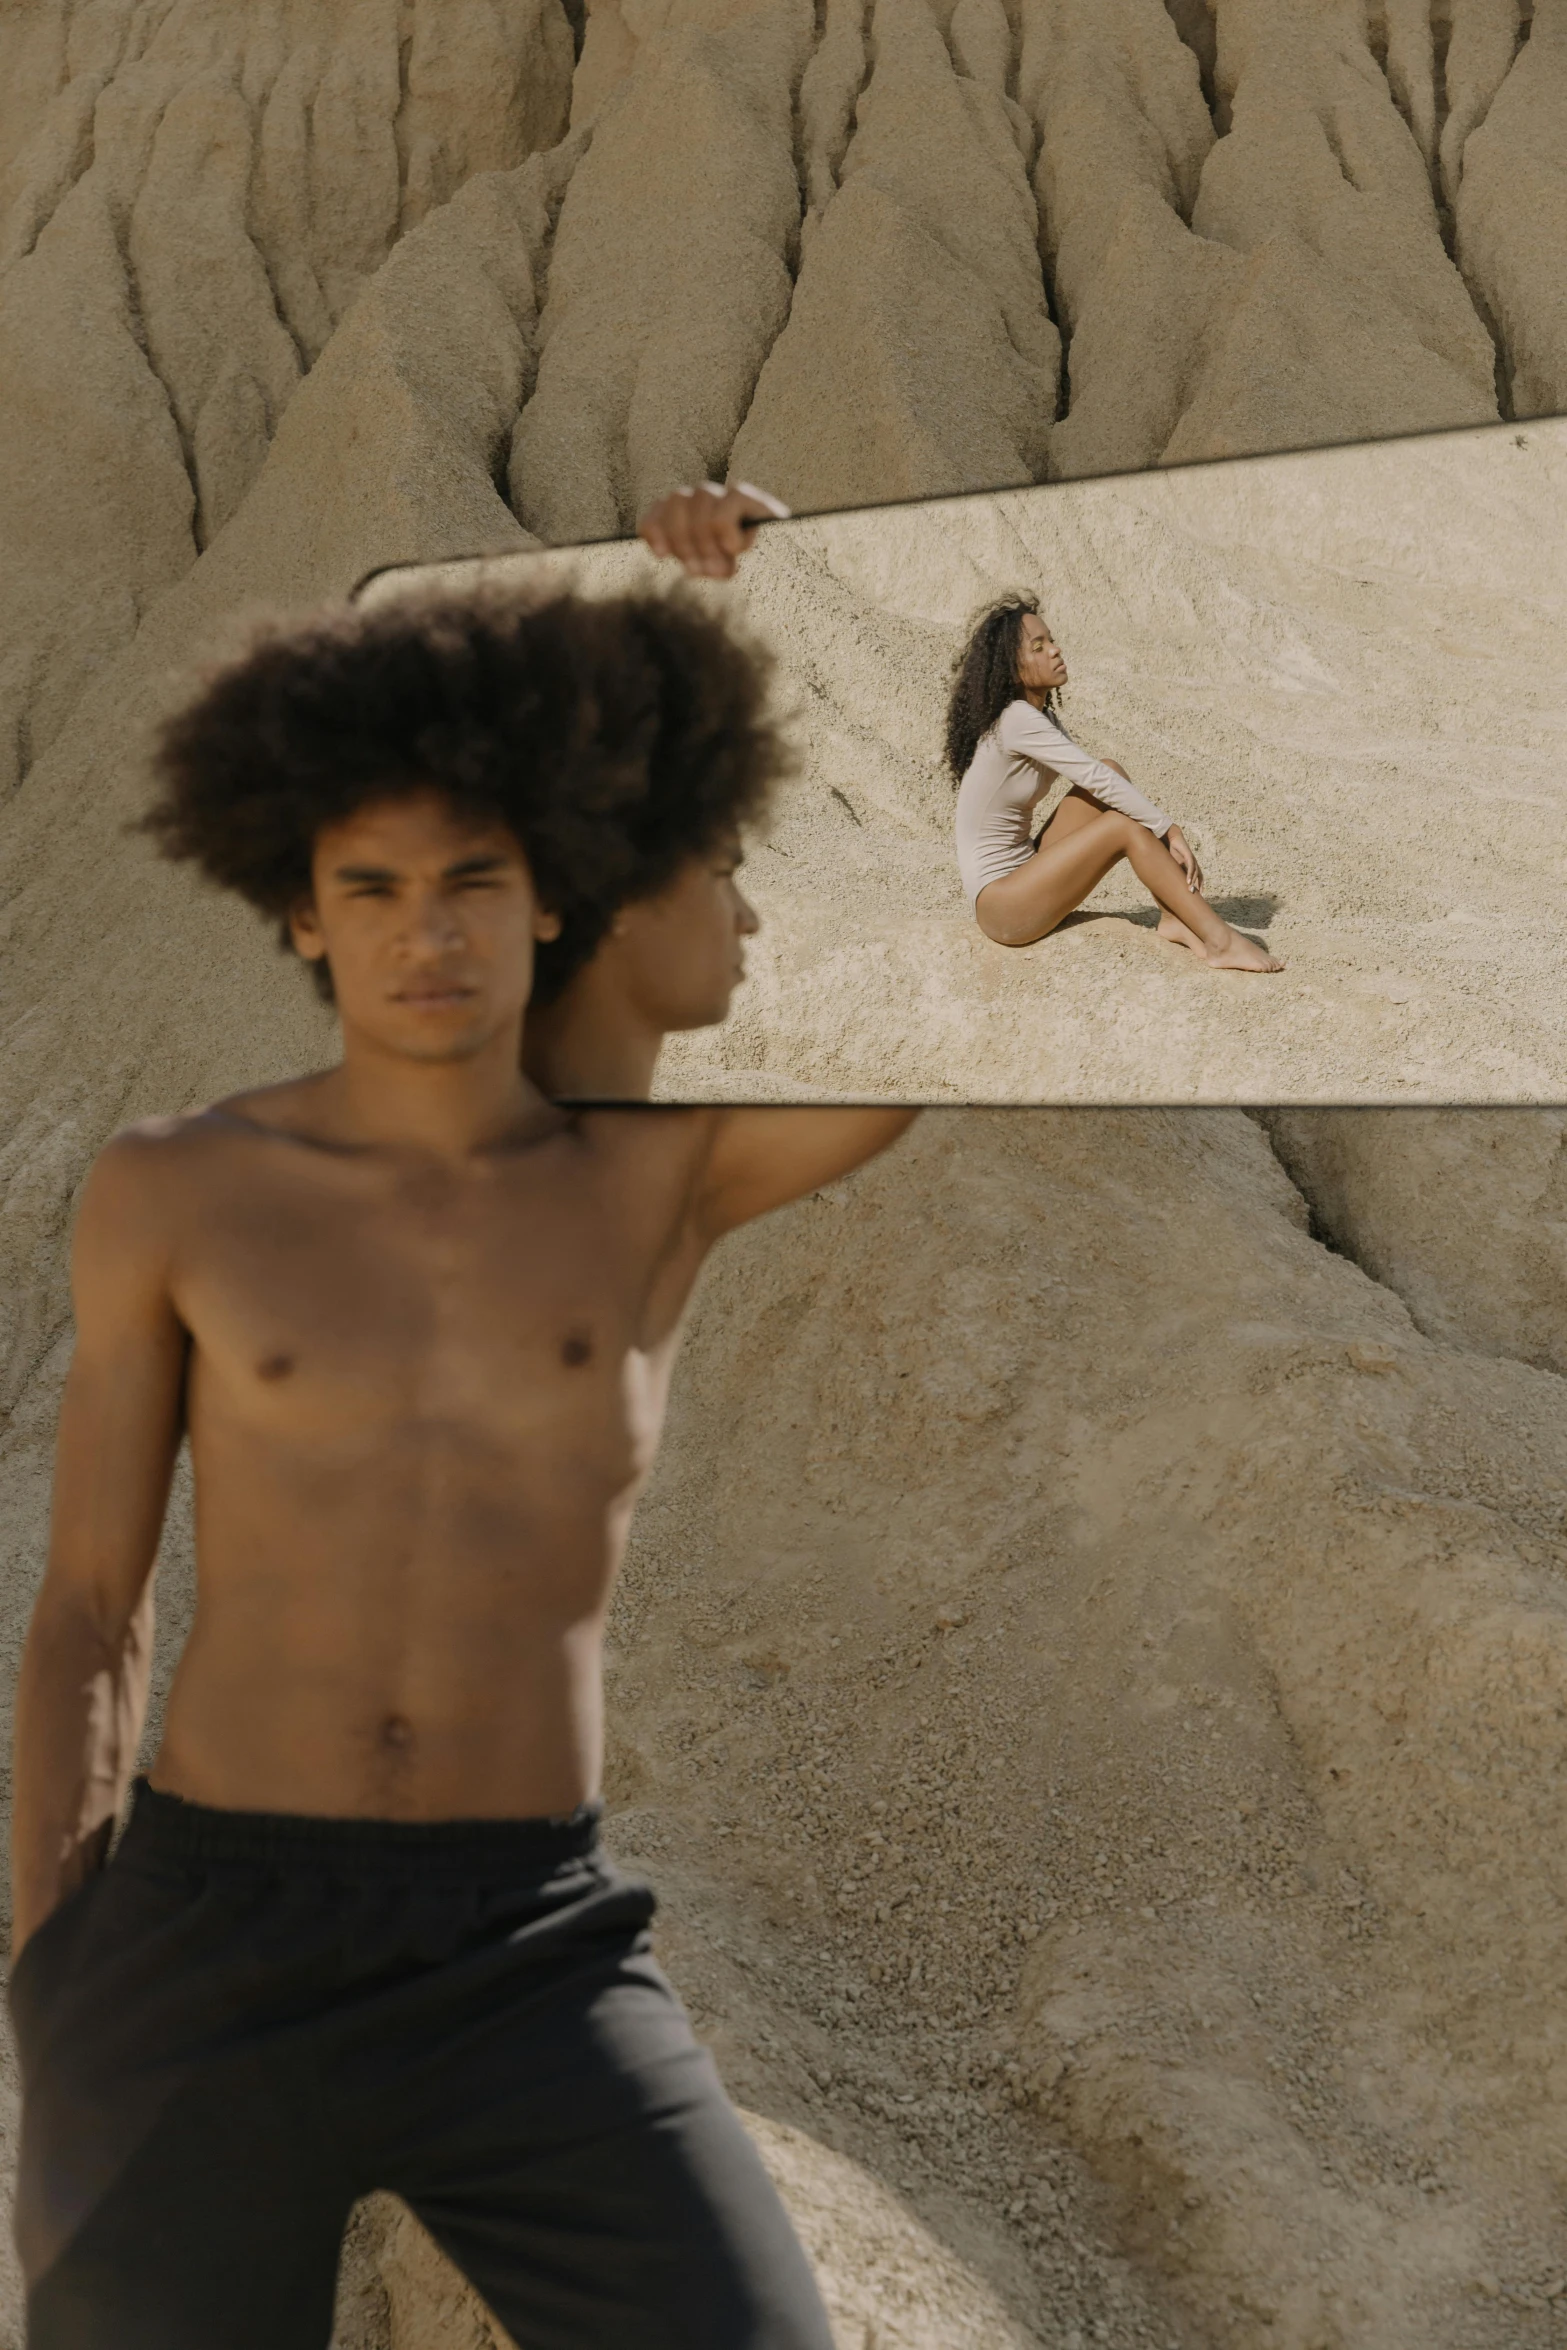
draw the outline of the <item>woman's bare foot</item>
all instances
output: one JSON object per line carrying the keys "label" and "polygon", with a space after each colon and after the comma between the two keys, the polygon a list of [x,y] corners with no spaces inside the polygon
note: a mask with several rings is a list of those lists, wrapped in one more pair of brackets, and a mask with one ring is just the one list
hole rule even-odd
{"label": "woman's bare foot", "polygon": [[1199,951],[1210,968],[1265,973],[1278,973],[1286,967],[1262,945],[1231,928],[1229,945],[1222,949],[1207,949],[1199,946]]}
{"label": "woman's bare foot", "polygon": [[1207,952],[1198,936],[1183,922],[1171,912],[1163,911],[1155,934],[1162,939],[1189,949],[1203,959],[1207,959]]}

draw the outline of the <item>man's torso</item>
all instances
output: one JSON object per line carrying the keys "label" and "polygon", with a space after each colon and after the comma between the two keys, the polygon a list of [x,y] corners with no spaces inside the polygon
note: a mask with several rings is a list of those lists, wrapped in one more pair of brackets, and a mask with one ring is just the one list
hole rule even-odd
{"label": "man's torso", "polygon": [[170,1137],[170,1298],[191,1339],[187,1410],[196,1487],[198,1607],[151,1777],[160,1788],[230,1808],[403,1817],[514,1816],[568,1811],[597,1788],[601,1625],[634,1500],[657,1446],[682,1315],[703,1253],[687,1210],[703,1143],[700,1113],[590,1113],[521,1148],[495,1150],[457,1168],[386,1152],[343,1150],[230,1110],[188,1122]]}

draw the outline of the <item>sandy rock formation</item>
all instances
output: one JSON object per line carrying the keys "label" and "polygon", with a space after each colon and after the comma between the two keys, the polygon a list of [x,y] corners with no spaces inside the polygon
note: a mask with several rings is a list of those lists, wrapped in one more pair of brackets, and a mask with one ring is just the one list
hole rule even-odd
{"label": "sandy rock formation", "polygon": [[612,535],[673,483],[722,474],[764,356],[788,315],[800,201],[790,131],[792,93],[809,51],[812,18],[806,0],[777,0],[739,12],[723,26],[674,25],[645,43],[637,68],[602,105],[562,210],[540,330],[543,351],[536,392],[519,420],[510,463],[511,502],[525,526],[552,540]]}
{"label": "sandy rock formation", "polygon": [[1066,0],[1028,0],[1020,86],[1042,129],[1038,182],[1043,234],[1070,343],[1071,410],[1051,449],[1054,476],[1232,454],[1245,447],[1304,445],[1376,435],[1393,408],[1409,427],[1494,417],[1494,352],[1440,243],[1427,171],[1367,46],[1358,4],[1297,8],[1277,0],[1229,0],[1219,11],[1213,57],[1183,51],[1172,16],[1146,0],[1085,12]]}
{"label": "sandy rock formation", "polygon": [[[1307,20],[1287,0],[1026,1],[1015,30],[998,0],[826,0],[818,27],[800,0],[605,0],[588,17],[579,63],[562,0],[275,0],[227,14],[198,0],[44,0],[0,20],[0,790],[27,772],[83,691],[243,504],[290,403],[401,239],[471,182],[546,152],[560,251],[507,220],[525,198],[496,198],[483,265],[499,279],[531,271],[545,360],[521,373],[496,480],[526,526],[565,540],[628,527],[639,503],[680,477],[735,461],[804,508],[1462,421],[1494,413],[1493,374],[1517,414],[1560,403],[1567,297],[1554,264],[1564,182],[1553,131],[1562,82],[1563,0],[1549,0],[1497,85],[1509,0],[1457,0],[1435,29],[1392,0],[1363,34],[1346,0],[1316,0]],[[465,320],[433,301],[416,327],[430,365],[461,375]],[[1464,279],[1444,254],[1429,167],[1446,173]]]}
{"label": "sandy rock formation", "polygon": [[1533,33],[1463,149],[1463,175],[1453,198],[1460,263],[1495,324],[1502,347],[1512,413],[1523,416],[1567,410],[1567,288],[1559,259],[1567,233],[1567,167],[1560,130],[1567,103],[1567,9],[1562,0],[1541,0],[1532,21]]}
{"label": "sandy rock formation", "polygon": [[[806,2131],[747,2113],[745,2119],[800,2232],[821,2283],[839,2350],[1031,2350],[1031,2338],[1018,2329],[988,2284],[927,2229],[873,2172],[824,2146]],[[463,2284],[416,2221],[388,2197],[363,2206],[345,2264],[334,2350],[511,2350],[510,2339]]]}
{"label": "sandy rock formation", "polygon": [[0,415],[0,792],[8,790],[53,737],[77,696],[241,504],[298,384],[402,235],[475,173],[514,166],[565,131],[574,50],[560,0],[424,0],[401,11],[394,0],[271,0],[227,12],[190,0],[152,8],[121,0],[88,9],[50,1],[0,19]]}
{"label": "sandy rock formation", "polygon": [[[1549,2280],[1564,2250],[1550,2200],[1565,2157],[1555,2096],[1560,1727],[1556,1714],[1567,1436],[1559,1377],[1422,1338],[1398,1299],[1307,1236],[1305,1210],[1246,1121],[940,1114],[852,1192],[761,1232],[714,1271],[684,1371],[673,1448],[646,1515],[617,1637],[619,1721],[641,1764],[618,1833],[653,1825],[688,1867],[728,1822],[726,1877],[752,1874],[755,1907],[863,1985],[856,2028],[882,2021],[887,2102],[938,2167],[963,2120],[941,2100],[972,2003],[993,2018],[1022,1958],[1016,2051],[1024,2099],[1116,2189],[1120,2242],[1208,2340],[1249,2341],[1270,2310],[1288,2343],[1461,2340],[1469,2288],[1495,2268],[1511,2289]],[[767,1465],[746,1466],[745,1366],[759,1347],[787,1367],[788,1412],[770,1415]],[[899,2026],[933,2034],[926,2051],[890,2078]],[[917,1199],[926,1246],[908,1253],[892,1202]],[[1043,2197],[1028,2217],[1060,2235]]]}
{"label": "sandy rock formation", "polygon": [[930,0],[876,0],[847,150],[833,171],[844,94],[810,89],[808,183],[821,207],[807,214],[801,271],[787,326],[769,355],[732,457],[736,473],[774,485],[797,506],[840,505],[1043,476],[1050,423],[1057,408],[1060,340],[1047,309],[1026,169],[1032,133],[1005,88],[1009,35],[999,4],[965,0],[948,33]]}
{"label": "sandy rock formation", "polygon": [[1419,1328],[1434,1339],[1567,1374],[1567,1114],[1497,1110],[1462,1118],[1441,1113],[1306,1115],[1285,1110],[1265,1114],[1275,1148],[1309,1202],[1320,1234],[1403,1298]]}

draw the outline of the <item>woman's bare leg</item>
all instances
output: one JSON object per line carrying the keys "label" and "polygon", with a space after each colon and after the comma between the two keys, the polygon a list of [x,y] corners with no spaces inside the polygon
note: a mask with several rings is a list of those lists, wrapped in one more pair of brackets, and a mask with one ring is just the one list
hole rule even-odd
{"label": "woman's bare leg", "polygon": [[1166,914],[1192,937],[1193,948],[1211,967],[1273,972],[1283,967],[1263,949],[1238,934],[1190,886],[1163,841],[1130,817],[1100,809],[1086,794],[1069,793],[1042,832],[1037,850],[1027,864],[981,891],[975,910],[982,929],[998,943],[1022,946],[1043,937],[1082,902],[1123,856]]}
{"label": "woman's bare leg", "polygon": [[[1101,804],[1077,787],[1072,787],[1053,812],[1040,834],[1041,845],[1048,837],[1053,845],[1093,819],[1095,815],[1103,812]],[[1207,951],[1199,935],[1171,911],[1162,907],[1156,934],[1167,942],[1181,945],[1207,961]],[[1124,776],[1126,771],[1114,761],[1106,761]]]}

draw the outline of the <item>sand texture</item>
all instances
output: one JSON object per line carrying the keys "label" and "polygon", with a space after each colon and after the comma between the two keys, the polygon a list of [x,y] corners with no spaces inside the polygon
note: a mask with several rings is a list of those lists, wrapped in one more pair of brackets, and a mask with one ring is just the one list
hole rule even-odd
{"label": "sand texture", "polygon": [[[12,0],[0,28],[0,791],[39,758],[84,690],[246,503],[300,388],[342,336],[336,435],[292,451],[311,514],[399,484],[364,461],[384,424],[353,313],[398,249],[473,187],[487,191],[465,221],[474,267],[520,299],[527,365],[512,368],[481,461],[496,513],[561,542],[627,528],[648,497],[732,460],[803,510],[1525,415],[1563,406],[1567,372],[1562,116],[1567,0],[1451,0],[1450,16],[1395,0],[1368,22],[1345,0],[1017,0],[753,0],[601,0],[575,28],[560,0]],[[447,287],[431,244],[396,294],[412,363],[444,377],[451,404],[423,420],[436,442],[460,423],[465,376],[490,377],[494,321]]]}
{"label": "sand texture", "polygon": [[[637,1525],[611,1638],[610,1842],[664,1891],[661,1947],[820,2260],[844,2350],[1109,2344],[1112,2350],[1532,2350],[1549,2342],[1565,2268],[1562,1671],[1567,1464],[1564,1295],[1505,1310],[1505,1262],[1564,1163],[1559,1113],[1294,1114],[1280,1140],[1302,1180],[1291,1181],[1262,1124],[1238,1112],[935,1112],[884,1163],[727,1244],[706,1279],[678,1376],[666,1448]],[[464,2293],[394,2206],[364,2213],[346,2270],[341,2350],[477,2350],[491,2340]],[[66,1341],[56,1308],[6,1430],[6,1647],[14,1655],[37,1558],[50,1413]],[[1350,1259],[1416,1195],[1420,1177],[1455,1205],[1440,1329],[1429,1210],[1381,1280]],[[160,1687],[190,1602],[184,1490],[165,1551]]]}
{"label": "sand texture", "polygon": [[[1557,422],[796,522],[765,532],[731,601],[775,651],[808,764],[746,874],[765,921],[730,1028],[674,1042],[659,1081],[670,1098],[760,1088],[985,1100],[1408,1101],[1560,1099],[1567,1095],[1567,954],[1560,914],[1567,863],[1567,425]],[[1019,583],[1038,593],[1072,670],[1063,715],[1085,745],[1118,760],[1195,839],[1219,910],[1267,938],[1288,966],[1276,979],[1214,974],[1155,937],[1152,903],[1123,864],[1061,931],[1023,951],[990,944],[967,915],[952,848],[953,790],[938,761],[949,662],[973,608]],[[647,575],[652,563],[635,545],[600,549],[564,569],[604,587]],[[538,557],[494,566],[496,578],[525,577]],[[392,595],[423,580],[413,572],[371,592]]]}

